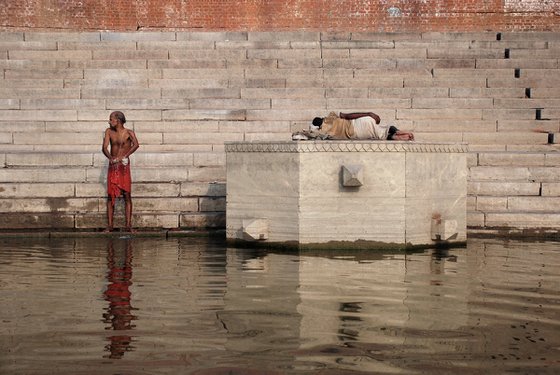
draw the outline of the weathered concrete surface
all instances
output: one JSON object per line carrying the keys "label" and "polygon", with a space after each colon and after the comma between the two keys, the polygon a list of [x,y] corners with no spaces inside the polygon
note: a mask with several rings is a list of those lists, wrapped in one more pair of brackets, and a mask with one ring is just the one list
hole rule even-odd
{"label": "weathered concrete surface", "polygon": [[[226,237],[232,240],[252,240],[259,237],[254,234],[248,235],[246,224],[258,220],[268,223],[258,244],[272,243],[308,247],[355,247],[365,245],[371,247],[400,247],[433,245],[441,240],[451,243],[466,241],[467,146],[463,144],[450,144],[368,141],[314,141],[288,142],[226,143],[227,196],[226,213]],[[348,168],[359,172],[351,185],[361,186],[345,186],[344,174]]]}

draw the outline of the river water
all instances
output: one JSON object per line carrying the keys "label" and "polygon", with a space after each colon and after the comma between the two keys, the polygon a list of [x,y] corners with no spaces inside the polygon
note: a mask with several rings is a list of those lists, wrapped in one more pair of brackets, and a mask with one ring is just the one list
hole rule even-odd
{"label": "river water", "polygon": [[560,373],[560,244],[555,242],[530,243],[470,238],[466,248],[412,252],[338,252],[290,253],[228,247],[222,239],[208,238],[113,238],[35,239],[0,239],[0,374],[123,374],[435,374]]}

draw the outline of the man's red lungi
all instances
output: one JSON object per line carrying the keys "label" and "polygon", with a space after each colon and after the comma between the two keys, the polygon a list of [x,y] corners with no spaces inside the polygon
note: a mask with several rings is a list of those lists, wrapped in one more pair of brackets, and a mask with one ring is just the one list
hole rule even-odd
{"label": "man's red lungi", "polygon": [[108,195],[111,199],[113,206],[116,198],[120,196],[123,191],[130,193],[131,191],[131,179],[130,164],[125,165],[121,163],[114,164],[109,164],[107,182],[107,189]]}

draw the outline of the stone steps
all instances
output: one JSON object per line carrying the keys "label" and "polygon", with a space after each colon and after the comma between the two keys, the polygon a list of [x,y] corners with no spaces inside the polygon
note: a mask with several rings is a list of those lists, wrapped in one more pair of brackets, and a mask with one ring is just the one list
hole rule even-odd
{"label": "stone steps", "polygon": [[[531,211],[531,206],[547,208],[544,198],[557,197],[557,145],[547,145],[549,131],[560,139],[560,33],[438,33],[202,32],[69,32],[0,32],[0,153],[1,217],[19,212],[20,226],[52,225],[47,216],[60,217],[60,224],[69,227],[104,226],[104,158],[99,151],[109,112],[121,109],[129,119],[127,126],[135,130],[142,145],[133,158],[137,220],[142,225],[223,225],[224,141],[290,140],[291,132],[307,127],[310,119],[332,111],[375,111],[389,124],[414,131],[418,141],[469,142],[471,167],[469,218],[471,226],[494,226],[503,218],[512,217],[512,223],[530,223],[534,215],[544,215],[546,226],[556,217],[540,209]],[[513,213],[533,215],[517,220]],[[210,194],[217,180],[221,188]],[[10,222],[0,219],[0,230]]]}

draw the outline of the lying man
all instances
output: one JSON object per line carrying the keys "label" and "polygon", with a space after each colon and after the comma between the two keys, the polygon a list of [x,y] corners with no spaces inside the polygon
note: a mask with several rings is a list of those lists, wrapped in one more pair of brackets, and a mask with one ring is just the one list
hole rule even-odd
{"label": "lying man", "polygon": [[342,113],[338,116],[333,111],[325,118],[315,117],[312,123],[315,130],[331,139],[343,140],[347,139],[352,140],[392,140],[405,141],[414,140],[413,133],[401,131],[394,126],[380,125],[381,120],[379,116],[372,112],[346,113]]}

